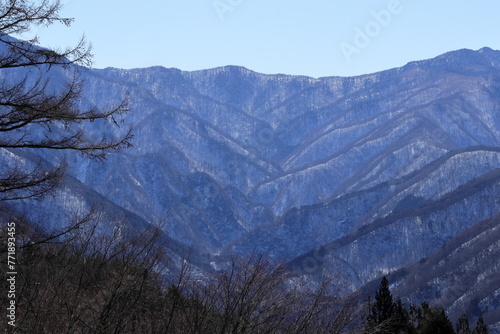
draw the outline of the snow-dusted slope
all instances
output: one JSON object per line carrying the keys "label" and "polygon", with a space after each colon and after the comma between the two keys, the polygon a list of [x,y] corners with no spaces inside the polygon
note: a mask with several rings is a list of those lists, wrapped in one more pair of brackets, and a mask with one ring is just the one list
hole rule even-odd
{"label": "snow-dusted slope", "polygon": [[[127,95],[131,108],[123,121],[135,128],[134,148],[111,154],[105,164],[88,161],[79,156],[67,155],[70,175],[78,182],[78,190],[67,185],[60,193],[64,200],[53,210],[53,198],[16,205],[37,213],[31,218],[57,225],[56,215],[89,206],[97,194],[120,210],[131,213],[144,224],[164,222],[167,236],[193,250],[208,262],[223,260],[226,255],[262,252],[274,258],[289,261],[296,257],[300,274],[340,273],[354,290],[382,274],[405,267],[437,251],[458,234],[500,211],[500,188],[496,177],[500,166],[500,52],[485,48],[478,51],[460,50],[433,59],[411,63],[401,68],[352,78],[331,77],[327,78],[259,74],[244,68],[231,66],[192,72],[164,68],[80,70],[85,83],[83,105],[115,106]],[[25,158],[18,152],[2,150],[0,157],[6,163]],[[42,152],[43,158],[49,162],[64,158],[61,153]],[[99,126],[91,131],[109,130]]]}

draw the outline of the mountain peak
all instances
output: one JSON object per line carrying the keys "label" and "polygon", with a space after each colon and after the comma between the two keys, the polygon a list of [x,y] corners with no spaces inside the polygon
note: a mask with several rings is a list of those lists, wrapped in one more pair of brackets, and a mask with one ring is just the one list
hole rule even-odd
{"label": "mountain peak", "polygon": [[459,73],[467,75],[479,75],[492,68],[500,69],[500,51],[494,50],[488,47],[484,47],[478,50],[461,49],[445,53],[434,58],[418,61],[411,62],[404,66],[403,69],[409,69],[417,67],[423,70],[427,70],[437,73],[451,72],[455,73]]}
{"label": "mountain peak", "polygon": [[494,50],[488,47],[484,47],[480,49],[479,48],[478,52],[483,53],[498,53],[499,51]]}

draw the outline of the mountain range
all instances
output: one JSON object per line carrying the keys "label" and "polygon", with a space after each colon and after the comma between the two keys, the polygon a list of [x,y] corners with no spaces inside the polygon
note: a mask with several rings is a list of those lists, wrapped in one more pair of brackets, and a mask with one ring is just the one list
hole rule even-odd
{"label": "mountain range", "polygon": [[[500,52],[485,48],[477,51],[460,50],[386,71],[354,77],[315,77],[260,74],[242,67],[232,66],[190,72],[160,67],[127,70],[112,68],[79,70],[84,83],[81,105],[112,106],[127,98],[130,110],[123,118],[124,124],[132,125],[135,135],[134,146],[123,151],[110,153],[105,164],[67,153],[1,149],[0,159],[7,164],[17,161],[37,161],[41,156],[48,165],[65,160],[68,165],[68,177],[57,193],[39,200],[27,200],[9,204],[11,209],[46,228],[59,227],[74,214],[99,205],[109,227],[127,226],[139,229],[161,223],[165,239],[175,255],[186,256],[202,271],[217,267],[235,255],[263,254],[275,260],[287,263],[297,278],[312,281],[335,274],[343,292],[372,291],[382,275],[388,275],[396,294],[408,302],[431,301],[444,305],[456,319],[464,311],[474,316],[484,314],[493,331],[500,330],[500,98]],[[87,133],[113,131],[103,125],[97,124]],[[54,70],[53,81],[65,75],[64,70]],[[12,70],[11,77],[24,75],[21,70]]]}

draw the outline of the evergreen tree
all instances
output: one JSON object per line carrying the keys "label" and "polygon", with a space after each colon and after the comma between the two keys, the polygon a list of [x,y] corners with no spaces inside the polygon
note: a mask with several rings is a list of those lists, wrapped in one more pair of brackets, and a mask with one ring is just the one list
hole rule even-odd
{"label": "evergreen tree", "polygon": [[375,296],[375,302],[371,309],[371,313],[369,316],[369,320],[376,324],[381,324],[388,321],[393,315],[395,306],[391,292],[390,292],[388,279],[384,276],[381,281],[380,287]]}
{"label": "evergreen tree", "polygon": [[476,326],[472,333],[473,334],[486,334],[488,333],[488,329],[486,325],[482,316],[477,320]]}
{"label": "evergreen tree", "polygon": [[444,308],[440,307],[432,307],[423,302],[422,307],[421,317],[418,324],[417,329],[417,334],[455,334],[452,324],[445,312]]}
{"label": "evergreen tree", "polygon": [[392,328],[395,333],[401,333],[407,334],[414,333],[415,330],[410,320],[410,316],[400,298],[394,304],[394,312],[392,324]]}
{"label": "evergreen tree", "polygon": [[366,330],[367,333],[381,332],[388,333],[412,333],[412,327],[409,321],[409,315],[402,302],[399,300],[395,302],[389,288],[389,280],[384,276],[381,281],[380,287],[375,296],[375,302],[371,304],[367,319]]}
{"label": "evergreen tree", "polygon": [[456,331],[457,334],[471,334],[471,330],[469,326],[468,318],[467,318],[466,314],[463,314],[459,319],[456,328],[457,328]]}

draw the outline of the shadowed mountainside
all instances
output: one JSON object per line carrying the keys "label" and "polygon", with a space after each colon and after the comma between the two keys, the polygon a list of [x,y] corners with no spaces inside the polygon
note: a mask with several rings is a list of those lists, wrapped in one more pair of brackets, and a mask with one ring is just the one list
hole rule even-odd
{"label": "shadowed mountainside", "polygon": [[[400,68],[351,78],[334,77],[320,78],[259,74],[244,68],[232,66],[193,72],[158,67],[128,70],[110,68],[99,70],[81,69],[85,83],[83,105],[115,105],[128,95],[130,110],[123,122],[133,125],[135,134],[134,148],[109,155],[106,163],[102,164],[59,152],[42,152],[40,156],[48,162],[66,159],[70,176],[65,186],[52,198],[11,204],[12,211],[26,212],[27,218],[51,226],[75,210],[84,210],[99,201],[110,217],[118,217],[109,226],[123,220],[124,213],[129,213],[138,226],[163,222],[166,234],[180,254],[191,248],[196,261],[216,264],[235,254],[263,253],[277,260],[291,261],[299,276],[339,274],[349,290],[355,290],[384,274],[410,266],[445,248],[451,240],[500,213],[500,52],[485,48],[478,51],[461,50],[445,54],[434,59],[414,62]],[[0,158],[7,164],[17,161],[32,163],[37,160],[31,152],[0,150]],[[11,71],[0,76],[7,81],[24,73]],[[488,290],[488,298],[498,301],[498,292]],[[450,269],[441,275],[459,276],[460,272]],[[402,289],[404,295],[417,296],[410,288]],[[480,300],[475,304],[485,308],[491,303]],[[98,125],[89,132],[109,130]],[[490,323],[500,320],[490,316]]]}

